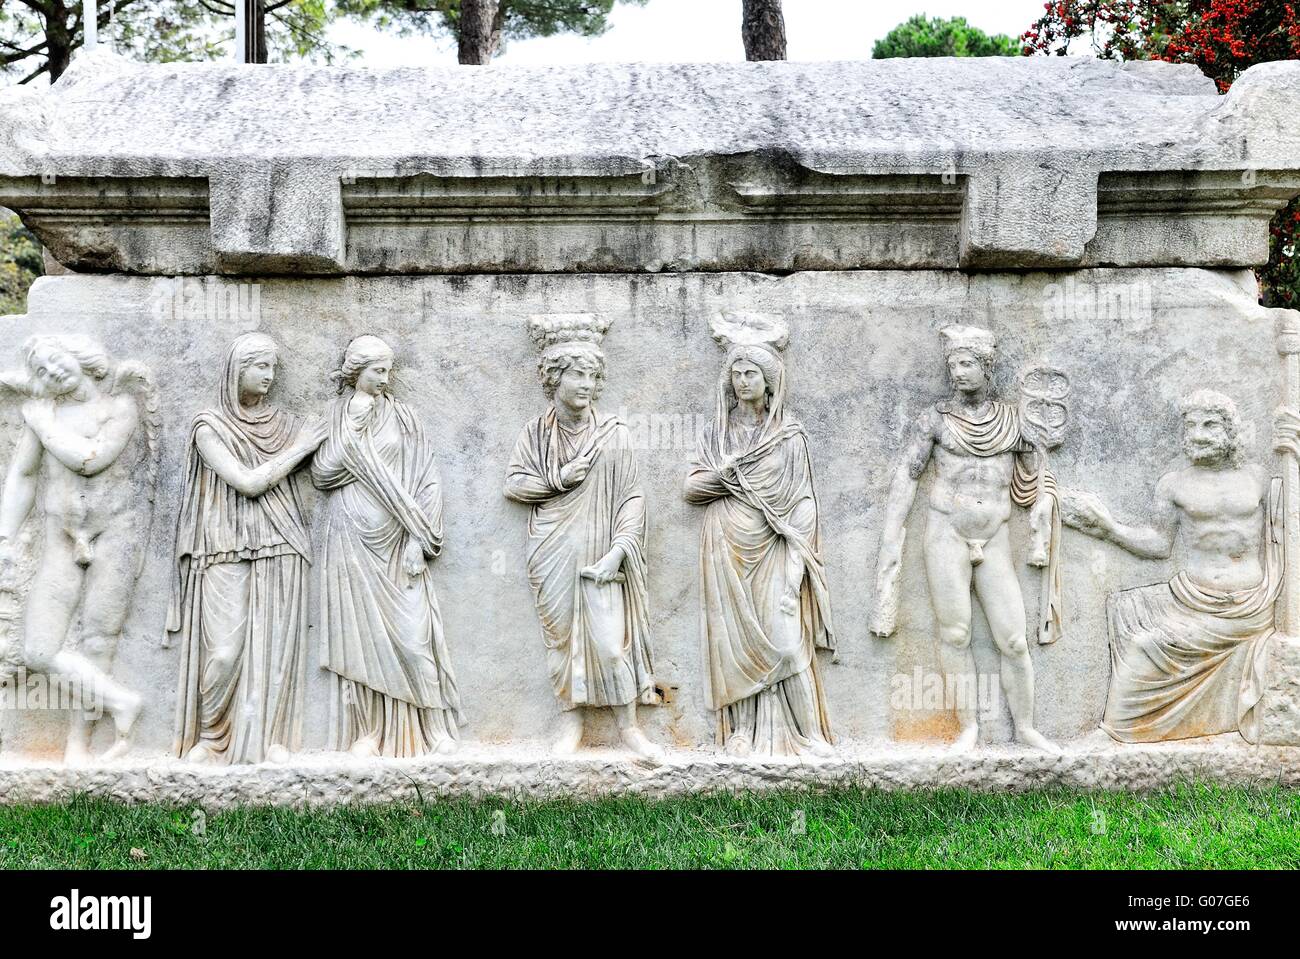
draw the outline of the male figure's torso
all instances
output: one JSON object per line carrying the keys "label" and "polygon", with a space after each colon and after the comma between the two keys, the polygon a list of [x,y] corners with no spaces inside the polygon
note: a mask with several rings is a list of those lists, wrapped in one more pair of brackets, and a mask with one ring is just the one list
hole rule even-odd
{"label": "male figure's torso", "polygon": [[1159,485],[1178,511],[1178,539],[1185,571],[1199,584],[1226,591],[1246,589],[1257,585],[1263,577],[1260,555],[1264,502],[1267,496],[1268,478],[1260,466],[1250,464],[1236,469],[1214,470],[1191,466],[1165,476]]}
{"label": "male figure's torso", "polygon": [[988,540],[1008,521],[1011,511],[1011,486],[1015,453],[1010,451],[989,456],[972,455],[960,446],[945,425],[943,415],[936,409],[930,413],[935,444],[933,454],[937,476],[930,495],[931,522],[940,518],[932,514],[939,513],[963,539]]}

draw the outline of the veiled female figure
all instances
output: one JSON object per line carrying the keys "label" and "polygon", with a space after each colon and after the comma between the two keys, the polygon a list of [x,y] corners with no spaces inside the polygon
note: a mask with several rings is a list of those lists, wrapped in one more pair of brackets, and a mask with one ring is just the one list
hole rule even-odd
{"label": "veiled female figure", "polygon": [[777,349],[785,344],[785,330],[736,320],[715,323],[715,336],[729,351],[718,385],[716,417],[702,432],[697,458],[685,483],[686,501],[706,506],[701,537],[702,622],[710,707],[717,710],[719,740],[729,754],[831,755],[831,730],[814,650],[834,648],[826,577],[820,551],[818,510],[806,434],[801,424],[785,409],[785,367]]}
{"label": "veiled female figure", "polygon": [[304,693],[310,536],[304,519],[296,477],[290,475],[324,438],[323,424],[304,429],[300,419],[270,405],[266,398],[277,374],[278,346],[261,332],[238,336],[227,352],[218,405],[198,414],[193,422],[176,536],[176,573],[166,630],[180,634],[182,648],[175,751],[193,762],[246,763],[284,760],[299,747]]}
{"label": "veiled female figure", "polygon": [[320,560],[322,665],[337,676],[336,745],[359,756],[411,757],[455,750],[463,718],[428,563],[442,550],[443,504],[433,447],[412,408],[388,395],[394,353],[381,339],[367,335],[352,340],[335,375],[342,396],[330,407],[328,438],[315,456],[311,471],[314,485],[327,493],[324,545]]}

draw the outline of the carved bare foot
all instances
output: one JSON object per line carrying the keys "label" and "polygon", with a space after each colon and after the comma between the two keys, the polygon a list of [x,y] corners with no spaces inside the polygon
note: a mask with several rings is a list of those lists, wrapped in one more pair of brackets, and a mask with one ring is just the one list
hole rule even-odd
{"label": "carved bare foot", "polygon": [[651,742],[638,727],[631,727],[621,730],[622,743],[643,762],[658,765],[664,763],[665,755],[661,747]]}
{"label": "carved bare foot", "polygon": [[962,753],[969,752],[975,749],[978,743],[979,731],[977,724],[972,724],[962,730],[958,737],[949,748],[949,751],[955,753]]}
{"label": "carved bare foot", "polygon": [[375,740],[369,737],[364,737],[355,741],[349,749],[349,753],[353,756],[359,758],[375,758],[380,755],[378,745]]}
{"label": "carved bare foot", "polygon": [[1016,740],[1021,743],[1054,755],[1061,755],[1062,749],[1032,728],[1017,729]]}
{"label": "carved bare foot", "polygon": [[434,750],[435,753],[441,755],[449,755],[458,751],[460,746],[459,742],[449,737],[438,742]]}
{"label": "carved bare foot", "polygon": [[724,750],[727,755],[742,758],[747,757],[751,754],[752,748],[751,744],[746,737],[741,734],[737,733],[728,738],[724,746]]}
{"label": "carved bare foot", "polygon": [[132,735],[136,721],[143,707],[144,700],[139,694],[129,691],[123,691],[122,700],[113,713],[114,722],[116,727],[116,740],[113,746],[108,749],[102,757],[104,762],[112,762],[122,757],[130,750],[132,743]]}
{"label": "carved bare foot", "polygon": [[572,755],[577,751],[581,743],[584,729],[584,718],[580,710],[576,709],[567,711],[561,715],[559,735],[552,741],[552,750],[559,755]]}
{"label": "carved bare foot", "polygon": [[291,756],[287,748],[279,744],[273,744],[268,749],[266,755],[266,761],[271,763],[282,764],[288,762]]}
{"label": "carved bare foot", "polygon": [[90,760],[90,753],[85,742],[76,736],[72,736],[67,743],[64,756],[64,764],[71,767],[84,765]]}

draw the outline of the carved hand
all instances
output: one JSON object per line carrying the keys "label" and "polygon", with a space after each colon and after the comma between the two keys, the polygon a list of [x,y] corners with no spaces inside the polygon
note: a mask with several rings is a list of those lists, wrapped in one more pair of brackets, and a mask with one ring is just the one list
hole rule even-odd
{"label": "carved hand", "polygon": [[568,488],[579,484],[584,481],[592,466],[592,460],[591,455],[577,457],[561,468],[560,475],[561,482]]}
{"label": "carved hand", "polygon": [[319,447],[328,437],[330,426],[327,417],[322,417],[317,420],[306,424],[300,435],[299,443],[306,449],[313,450]]}
{"label": "carved hand", "polygon": [[1278,452],[1288,453],[1300,459],[1300,411],[1286,407],[1280,407],[1275,411],[1274,422],[1274,435],[1273,439],[1274,447]]}
{"label": "carved hand", "polygon": [[622,579],[621,568],[624,557],[621,549],[613,549],[596,563],[581,570],[580,576],[594,581],[600,585],[606,585]]}
{"label": "carved hand", "polygon": [[797,590],[791,589],[786,592],[782,597],[779,604],[780,611],[789,616],[796,616],[799,611],[800,604]]}
{"label": "carved hand", "polygon": [[1060,496],[1061,519],[1064,524],[1087,534],[1100,537],[1108,535],[1114,528],[1115,522],[1107,507],[1093,493],[1077,490],[1063,490]]}
{"label": "carved hand", "polygon": [[403,558],[403,570],[409,577],[416,578],[426,570],[426,561],[421,547],[413,538],[407,542]]}

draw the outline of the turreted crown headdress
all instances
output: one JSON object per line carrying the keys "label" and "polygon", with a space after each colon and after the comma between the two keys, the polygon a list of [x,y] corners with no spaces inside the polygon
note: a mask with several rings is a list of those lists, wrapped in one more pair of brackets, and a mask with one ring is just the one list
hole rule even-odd
{"label": "turreted crown headdress", "polygon": [[528,334],[544,357],[577,349],[601,355],[601,344],[612,322],[607,318],[594,313],[537,314],[528,318]]}
{"label": "turreted crown headdress", "polygon": [[960,325],[952,325],[944,328],[939,332],[944,358],[950,357],[954,352],[965,350],[970,352],[987,365],[991,363],[996,353],[996,340],[992,332],[986,329]]}
{"label": "turreted crown headdress", "polygon": [[788,325],[780,315],[776,314],[745,311],[726,311],[712,317],[710,324],[713,337],[719,345],[730,352],[738,347],[761,347],[776,356],[788,344],[789,330]]}

